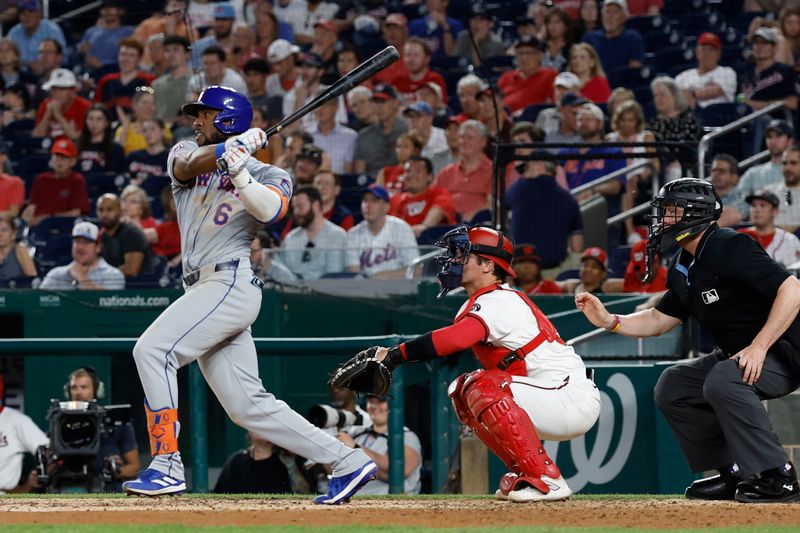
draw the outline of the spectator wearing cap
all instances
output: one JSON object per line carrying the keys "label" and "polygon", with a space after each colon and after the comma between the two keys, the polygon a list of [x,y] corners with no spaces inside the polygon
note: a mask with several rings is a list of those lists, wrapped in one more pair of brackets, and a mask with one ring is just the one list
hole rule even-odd
{"label": "spectator wearing cap", "polygon": [[331,169],[336,173],[353,173],[353,161],[357,136],[357,132],[335,121],[339,104],[338,98],[326,102],[314,111],[317,124],[315,128],[309,131],[313,136],[315,144],[324,150],[331,158]]}
{"label": "spectator wearing cap", "polygon": [[110,265],[119,269],[126,278],[135,277],[152,271],[152,253],[143,230],[134,222],[126,222],[122,220],[122,206],[119,198],[113,194],[104,194],[97,199],[96,208],[98,223],[103,229],[100,239],[103,257]]}
{"label": "spectator wearing cap", "polygon": [[608,279],[608,256],[605,250],[599,247],[589,247],[582,253],[580,264],[579,279],[569,279],[557,282],[564,293],[571,293],[588,292],[593,294],[616,293],[622,292],[623,279]]}
{"label": "spectator wearing cap", "polygon": [[156,95],[156,115],[159,119],[169,122],[173,122],[177,116],[181,107],[184,103],[191,75],[189,64],[191,52],[191,46],[189,40],[185,37],[177,35],[168,35],[163,42],[164,52],[169,69],[168,73],[164,74],[153,81],[151,86],[154,90]]}
{"label": "spectator wearing cap", "polygon": [[[789,109],[794,110],[798,109],[798,98],[795,86],[796,76],[794,69],[787,65],[775,61],[775,50],[779,40],[779,34],[774,28],[760,27],[751,36],[753,64],[747,67],[743,75],[740,79],[740,93],[744,95],[744,102],[756,111],[772,103],[782,101]],[[763,115],[754,125],[752,153],[760,151],[766,126],[771,118]]]}
{"label": "spectator wearing cap", "polygon": [[594,103],[606,103],[610,96],[611,92],[609,84],[597,53],[593,47],[586,43],[577,43],[571,48],[570,55],[569,70],[579,78],[581,84],[579,93]]}
{"label": "spectator wearing cap", "polygon": [[293,273],[305,279],[317,279],[326,274],[344,272],[344,256],[347,243],[347,234],[342,228],[323,217],[322,200],[319,190],[309,184],[295,189],[291,200],[293,228],[282,241],[283,260]]}
{"label": "spectator wearing cap", "polygon": [[430,158],[436,153],[441,151],[447,149],[447,143],[444,131],[440,128],[433,126],[433,109],[427,102],[421,101],[417,101],[405,108],[402,115],[408,119],[410,133],[416,136],[422,141],[423,145],[421,153],[422,157]]}
{"label": "spectator wearing cap", "polygon": [[324,72],[321,79],[322,84],[330,85],[335,82],[339,77],[337,66],[338,58],[336,51],[337,44],[339,37],[339,31],[336,21],[330,19],[318,20],[314,25],[313,44],[309,51],[317,54],[322,58],[324,66]]}
{"label": "spectator wearing cap", "polygon": [[603,29],[596,29],[584,35],[583,42],[590,44],[597,52],[605,72],[612,74],[619,70],[627,67],[634,68],[641,67],[644,60],[645,50],[644,41],[638,31],[625,28],[625,23],[628,17],[627,4],[625,0],[606,0],[601,10],[601,16]]}
{"label": "spectator wearing cap", "polygon": [[538,113],[535,123],[542,131],[545,135],[551,133],[558,131],[560,127],[561,117],[560,110],[562,98],[568,93],[572,93],[576,94],[580,91],[581,83],[578,77],[573,72],[560,72],[556,77],[553,83],[553,95],[556,106],[543,109]]}
{"label": "spectator wearing cap", "polygon": [[538,254],[536,248],[531,244],[520,244],[515,247],[512,267],[517,275],[514,281],[514,288],[524,293],[529,296],[536,296],[544,294],[562,294],[561,288],[555,281],[547,279],[543,279],[541,268],[541,259]]}
{"label": "spectator wearing cap", "polygon": [[408,131],[408,125],[405,120],[396,116],[399,105],[397,91],[391,84],[376,84],[373,89],[372,95],[375,111],[376,121],[358,132],[358,136],[356,141],[354,171],[356,173],[366,173],[372,176],[376,176],[379,170],[386,166],[397,165],[397,160],[394,150],[398,137]]}
{"label": "spectator wearing cap", "polygon": [[4,143],[0,143],[0,217],[5,217],[11,219],[18,217],[24,204],[25,196],[25,186],[24,181],[19,177],[5,173],[6,164],[8,160],[7,154],[8,146]]}
{"label": "spectator wearing cap", "polygon": [[[606,159],[601,156],[624,153],[620,148],[602,146],[605,117],[601,109],[592,103],[586,103],[579,108],[577,119],[577,131],[584,143],[597,144],[589,148],[564,148],[559,152],[564,158],[563,164],[570,190],[584,184],[589,183],[610,173],[626,167],[626,159],[610,158]],[[625,188],[625,176],[606,182],[580,194],[576,198],[581,201],[597,194],[604,196],[608,205],[608,216],[614,216],[620,212],[621,198]],[[616,225],[610,225],[608,229],[609,236],[608,245],[611,249],[620,243],[620,228]],[[584,154],[600,156],[595,159],[582,160],[570,159],[571,154]]]}
{"label": "spectator wearing cap", "polygon": [[187,87],[186,101],[196,101],[202,91],[209,86],[218,85],[229,87],[248,97],[247,87],[245,82],[238,72],[227,66],[227,53],[220,46],[213,45],[206,48],[202,54],[202,69],[191,77]]}
{"label": "spectator wearing cap", "polygon": [[[578,253],[583,249],[583,222],[577,202],[571,194],[556,182],[556,165],[554,161],[543,158],[535,158],[535,153],[531,153],[532,159],[519,163],[522,170],[520,178],[510,185],[506,193],[506,200],[512,213],[511,224],[511,233],[515,242],[531,243],[536,248],[542,269],[554,269],[563,264],[567,258],[569,252]],[[539,154],[546,155],[546,151]]]}
{"label": "spectator wearing cap", "polygon": [[402,58],[405,44],[408,37],[408,21],[405,15],[401,13],[391,13],[385,17],[382,23],[381,30],[383,39],[387,46],[394,46],[401,55],[400,59],[378,73],[371,79],[376,83],[393,83],[396,78],[400,76],[408,76],[408,71]]}
{"label": "spectator wearing cap", "polygon": [[323,163],[323,150],[319,147],[313,144],[305,144],[296,157],[293,169],[293,176],[295,185],[310,185]]}
{"label": "spectator wearing cap", "polygon": [[720,153],[715,155],[712,161],[710,171],[710,181],[719,195],[723,207],[722,214],[717,222],[722,227],[730,227],[738,224],[747,217],[749,210],[740,191],[737,187],[740,178],[739,166],[736,158],[726,153]]}
{"label": "spectator wearing cap", "polygon": [[456,88],[460,106],[462,110],[460,114],[455,116],[461,122],[469,119],[480,120],[480,105],[477,98],[488,86],[483,80],[473,73],[469,73],[459,79]]}
{"label": "spectator wearing cap", "polygon": [[460,154],[460,137],[459,133],[460,125],[464,122],[455,117],[451,116],[445,122],[443,128],[447,144],[447,148],[434,154],[431,159],[433,166],[434,175],[438,175],[444,168],[458,161]]}
{"label": "spectator wearing cap", "polygon": [[244,79],[248,92],[248,97],[253,107],[265,107],[269,105],[271,97],[267,94],[266,87],[266,80],[269,73],[269,64],[262,58],[250,58],[245,63],[242,69],[244,75]]}
{"label": "spectator wearing cap", "polygon": [[417,238],[426,230],[441,224],[456,224],[456,212],[452,197],[449,191],[440,187],[431,186],[434,176],[431,161],[427,158],[419,156],[411,156],[404,166],[404,179],[402,192],[392,195],[390,202],[389,214],[398,217],[409,224]]}
{"label": "spectator wearing cap", "polygon": [[[658,76],[650,84],[656,115],[648,122],[647,129],[651,131],[659,142],[690,143],[697,144],[705,133],[702,126],[694,113],[688,106],[683,97],[683,93],[673,79],[667,76]],[[689,147],[683,148],[669,148],[668,162],[665,168],[666,182],[687,175],[690,171],[694,172],[696,161],[696,152]]]}
{"label": "spectator wearing cap", "polygon": [[771,258],[788,268],[800,261],[800,239],[795,235],[776,225],[776,220],[780,210],[780,202],[778,198],[771,190],[766,189],[748,196],[745,200],[749,206],[749,219],[752,226],[738,230],[748,234],[757,240]]}
{"label": "spectator wearing cap", "polygon": [[[470,58],[472,64],[477,67],[481,66],[482,61],[488,58],[505,55],[505,48],[500,38],[493,32],[494,26],[494,19],[482,6],[476,6],[472,11],[468,19],[469,31],[465,29],[457,35],[453,56]],[[470,31],[477,44],[480,54],[476,53],[470,38]]]}
{"label": "spectator wearing cap", "polygon": [[[581,95],[573,92],[568,92],[562,97],[557,108],[558,118],[558,128],[554,131],[546,133],[545,138],[545,142],[550,143],[578,143],[582,142],[582,138],[577,129],[577,119],[578,113],[582,106],[589,101]],[[562,149],[553,147],[550,151],[557,153]]]}
{"label": "spectator wearing cap", "polygon": [[445,81],[441,74],[430,69],[431,52],[427,42],[419,37],[411,37],[406,41],[402,58],[407,70],[407,74],[401,74],[395,78],[393,84],[396,88],[402,101],[408,103],[414,101],[416,90],[429,82],[436,83],[442,90],[443,103],[447,104],[447,93]]}
{"label": "spectator wearing cap", "polygon": [[428,14],[422,17],[412,20],[409,25],[409,35],[425,39],[429,46],[432,55],[453,56],[456,38],[464,28],[462,23],[458,20],[447,16],[449,0],[426,0]]}
{"label": "spectator wearing cap", "polygon": [[[390,463],[389,448],[389,407],[388,396],[367,395],[367,411],[372,422],[371,426],[365,427],[361,426],[354,428],[348,433],[341,432],[337,435],[338,439],[351,448],[360,447],[378,466],[377,478],[368,482],[358,493],[366,495],[380,495],[389,493],[389,467]],[[421,487],[420,479],[422,463],[421,445],[419,437],[412,431],[404,425],[403,429],[404,481],[403,494],[419,494]]]}
{"label": "spectator wearing cap", "polygon": [[790,232],[795,232],[800,226],[800,146],[794,145],[783,153],[783,180],[779,183],[766,186],[764,189],[773,193],[780,201],[779,211],[775,220],[775,224]]}
{"label": "spectator wearing cap", "polygon": [[[325,71],[325,64],[323,60],[317,53],[307,52],[303,54],[299,71],[299,82],[284,96],[283,105],[284,117],[298,110],[310,99],[328,86],[322,83],[321,78]],[[290,126],[290,130],[300,126],[307,131],[313,131],[316,127],[316,114],[308,113],[293,127]],[[341,123],[347,123],[347,115],[342,97],[338,97],[337,102],[336,122]]]}
{"label": "spectator wearing cap", "polygon": [[452,116],[452,112],[447,106],[443,104],[441,87],[437,84],[432,82],[428,82],[417,89],[416,94],[417,101],[422,101],[428,103],[431,107],[433,111],[433,124],[437,127],[444,128],[448,118]]}
{"label": "spectator wearing cap", "polygon": [[719,65],[719,61],[721,57],[721,41],[718,35],[711,32],[704,32],[698,38],[695,50],[695,55],[697,59],[697,67],[683,71],[674,79],[683,92],[688,104],[692,109],[698,108],[704,108],[709,105],[721,103],[730,103],[734,101],[737,85],[737,74],[732,68]]}
{"label": "spectator wearing cap", "polygon": [[333,20],[340,7],[335,3],[331,3],[318,0],[280,0],[274,4],[274,13],[279,19],[290,23],[294,31],[295,41],[299,46],[313,45],[314,35],[314,27],[317,22],[324,20]]}
{"label": "spectator wearing cap", "polygon": [[521,37],[514,46],[514,55],[517,68],[503,73],[498,80],[498,86],[504,94],[506,104],[512,113],[516,113],[531,105],[545,103],[553,99],[553,82],[558,73],[553,69],[541,67],[543,48],[541,41],[534,37],[527,38]]}
{"label": "spectator wearing cap", "polygon": [[[138,24],[131,36],[142,44],[146,43],[151,36],[161,34],[168,36],[174,35],[183,37],[192,42],[197,42],[199,38],[197,31],[193,28],[190,30],[186,25],[184,17],[188,2],[187,0],[167,0],[162,11],[155,13]],[[141,61],[146,64],[151,64],[151,59],[149,56],[149,52],[146,48]]]}
{"label": "spectator wearing cap", "polygon": [[115,63],[117,59],[117,51],[120,40],[131,36],[134,30],[133,26],[121,24],[124,11],[122,4],[117,0],[104,0],[101,4],[97,23],[86,31],[78,44],[78,50],[83,56],[83,62],[90,70]]}
{"label": "spectator wearing cap", "polygon": [[658,293],[666,291],[667,270],[663,266],[658,255],[654,258],[653,273],[653,278],[647,285],[643,281],[646,271],[646,250],[647,240],[642,240],[631,246],[629,261],[624,274],[623,281],[622,292],[629,293]]}
{"label": "spectator wearing cap", "polygon": [[125,38],[120,41],[117,56],[119,71],[106,74],[99,79],[93,101],[104,103],[110,110],[114,111],[118,108],[129,111],[132,106],[132,100],[138,87],[149,86],[156,77],[151,74],[140,70],[139,65],[144,50],[142,45],[133,38]]}
{"label": "spectator wearing cap", "polygon": [[217,46],[225,51],[226,57],[230,56],[233,50],[233,28],[236,16],[235,9],[231,3],[224,2],[213,5],[213,31],[195,42],[192,48],[192,66],[196,69],[202,67],[202,60],[203,52],[208,48],[212,46]]}
{"label": "spectator wearing cap", "polygon": [[542,66],[560,71],[565,70],[570,58],[570,50],[575,41],[572,17],[563,9],[557,6],[550,9],[546,14],[544,18],[545,32],[544,40],[545,46],[542,62]]}
{"label": "spectator wearing cap", "polygon": [[419,256],[419,251],[413,230],[408,223],[394,216],[388,215],[390,198],[389,192],[380,185],[373,183],[367,189],[362,197],[361,208],[363,220],[347,232],[347,248],[345,254],[345,266],[348,271],[383,278],[401,278],[405,276],[405,272],[412,260]]}
{"label": "spectator wearing cap", "polygon": [[[786,150],[794,144],[794,131],[787,121],[775,119],[770,122],[766,129],[766,146],[770,156],[770,161],[750,167],[742,176],[737,185],[741,199],[768,186],[782,183],[784,175],[783,157]],[[746,207],[741,210],[746,218]]]}
{"label": "spectator wearing cap", "polygon": [[17,46],[20,52],[21,64],[31,67],[37,62],[39,45],[44,39],[51,38],[57,41],[63,49],[67,46],[63,31],[56,23],[48,19],[44,19],[41,7],[37,0],[22,0],[19,4],[19,22],[10,29],[7,35]]}
{"label": "spectator wearing cap", "polygon": [[465,222],[469,222],[480,212],[488,209],[492,192],[492,164],[490,159],[485,155],[484,151],[487,141],[487,130],[484,124],[476,120],[466,120],[459,128],[459,160],[443,169],[437,174],[434,186],[445,188],[450,192],[453,198],[457,211]]}
{"label": "spectator wearing cap", "polygon": [[72,260],[68,265],[53,268],[45,277],[40,286],[41,289],[58,290],[121,290],[125,288],[125,277],[120,270],[110,265],[101,255],[102,248],[99,229],[96,225],[90,222],[78,222],[72,229],[72,246],[71,250]]}
{"label": "spectator wearing cap", "polygon": [[267,50],[267,59],[270,65],[272,72],[267,78],[266,83],[266,90],[268,95],[273,96],[279,96],[283,97],[300,83],[300,79],[294,56],[300,52],[300,48],[283,39],[277,39],[270,44]]}
{"label": "spectator wearing cap", "polygon": [[39,174],[34,180],[29,196],[29,202],[23,211],[21,217],[30,226],[38,225],[42,220],[51,216],[75,217],[89,212],[88,193],[83,175],[72,170],[77,161],[77,148],[71,140],[65,137],[61,137],[54,142],[51,149],[51,170]]}
{"label": "spectator wearing cap", "polygon": [[65,135],[71,138],[77,138],[82,128],[87,111],[91,105],[90,101],[78,95],[77,91],[79,84],[74,74],[68,69],[59,68],[52,71],[49,80],[41,87],[51,94],[40,104],[36,114],[35,125],[31,133],[35,137],[56,137]]}

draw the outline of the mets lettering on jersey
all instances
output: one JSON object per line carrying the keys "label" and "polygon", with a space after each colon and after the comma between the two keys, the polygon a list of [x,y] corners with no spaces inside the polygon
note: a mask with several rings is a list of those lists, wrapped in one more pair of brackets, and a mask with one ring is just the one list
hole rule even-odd
{"label": "mets lettering on jersey", "polygon": [[393,216],[386,216],[384,224],[377,234],[373,234],[366,221],[361,222],[348,232],[347,249],[345,256],[345,263],[349,270],[356,270],[370,275],[380,272],[395,270],[408,266],[412,260],[418,256],[419,252],[415,236],[410,226],[402,220]]}

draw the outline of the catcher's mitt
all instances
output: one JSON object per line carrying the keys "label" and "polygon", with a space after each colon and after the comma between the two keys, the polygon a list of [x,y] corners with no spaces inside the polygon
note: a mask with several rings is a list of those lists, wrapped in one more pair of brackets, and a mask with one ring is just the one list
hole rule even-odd
{"label": "catcher's mitt", "polygon": [[376,359],[377,345],[360,352],[341,366],[334,374],[328,384],[330,387],[347,388],[357,392],[372,394],[382,396],[387,394],[391,388],[392,378],[392,373],[389,367]]}

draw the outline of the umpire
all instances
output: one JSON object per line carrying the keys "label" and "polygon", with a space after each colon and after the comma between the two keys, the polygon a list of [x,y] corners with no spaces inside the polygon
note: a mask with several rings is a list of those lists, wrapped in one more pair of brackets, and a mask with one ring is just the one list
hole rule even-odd
{"label": "umpire", "polygon": [[668,266],[667,291],[655,308],[624,316],[611,315],[596,297],[586,292],[575,295],[576,305],[593,324],[630,337],[660,336],[692,316],[714,337],[718,348],[711,354],[670,367],[661,376],[655,388],[655,399],[668,421],[693,472],[717,469],[720,474],[694,482],[686,491],[686,498],[710,500],[733,500],[750,503],[788,502],[800,500],[800,490],[795,469],[774,433],[762,400],[789,395],[800,383],[800,326],[797,317],[800,306],[800,283],[786,269],[771,259],[756,241],[746,235],[716,226],[723,206],[711,183],[686,177],[666,184],[654,201],[648,248],[648,276],[656,253],[677,245],[679,249]]}

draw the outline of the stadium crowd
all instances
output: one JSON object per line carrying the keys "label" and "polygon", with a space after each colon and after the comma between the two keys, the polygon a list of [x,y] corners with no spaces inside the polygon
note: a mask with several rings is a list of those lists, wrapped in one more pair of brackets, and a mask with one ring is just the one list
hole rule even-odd
{"label": "stadium crowd", "polygon": [[[650,200],[654,189],[673,179],[706,170],[726,203],[722,224],[742,228],[788,267],[800,260],[798,193],[800,153],[794,144],[800,40],[800,2],[688,0],[555,0],[474,5],[465,0],[388,1],[238,0],[231,2],[169,0],[155,13],[150,3],[104,0],[98,10],[55,23],[36,0],[5,3],[0,54],[2,113],[0,120],[0,285],[67,289],[168,286],[181,278],[180,237],[166,167],[169,147],[195,133],[181,107],[211,85],[226,85],[248,95],[255,111],[253,125],[266,128],[292,112],[387,44],[397,47],[401,60],[277,134],[256,157],[289,171],[296,185],[290,216],[280,225],[262,228],[253,245],[253,265],[263,277],[282,283],[324,277],[404,277],[410,264],[455,223],[488,223],[492,218],[496,143],[541,143],[514,151],[517,159],[502,166],[511,234],[520,249],[518,286],[532,294],[575,291],[659,291],[663,286],[634,283],[647,233],[643,214],[609,225],[605,249],[585,244],[581,207],[600,198],[611,217]],[[785,106],[712,143],[709,169],[697,169],[697,142],[707,132],[777,101]],[[633,164],[639,167],[597,185],[583,185]],[[764,164],[749,158],[765,148]]]}

